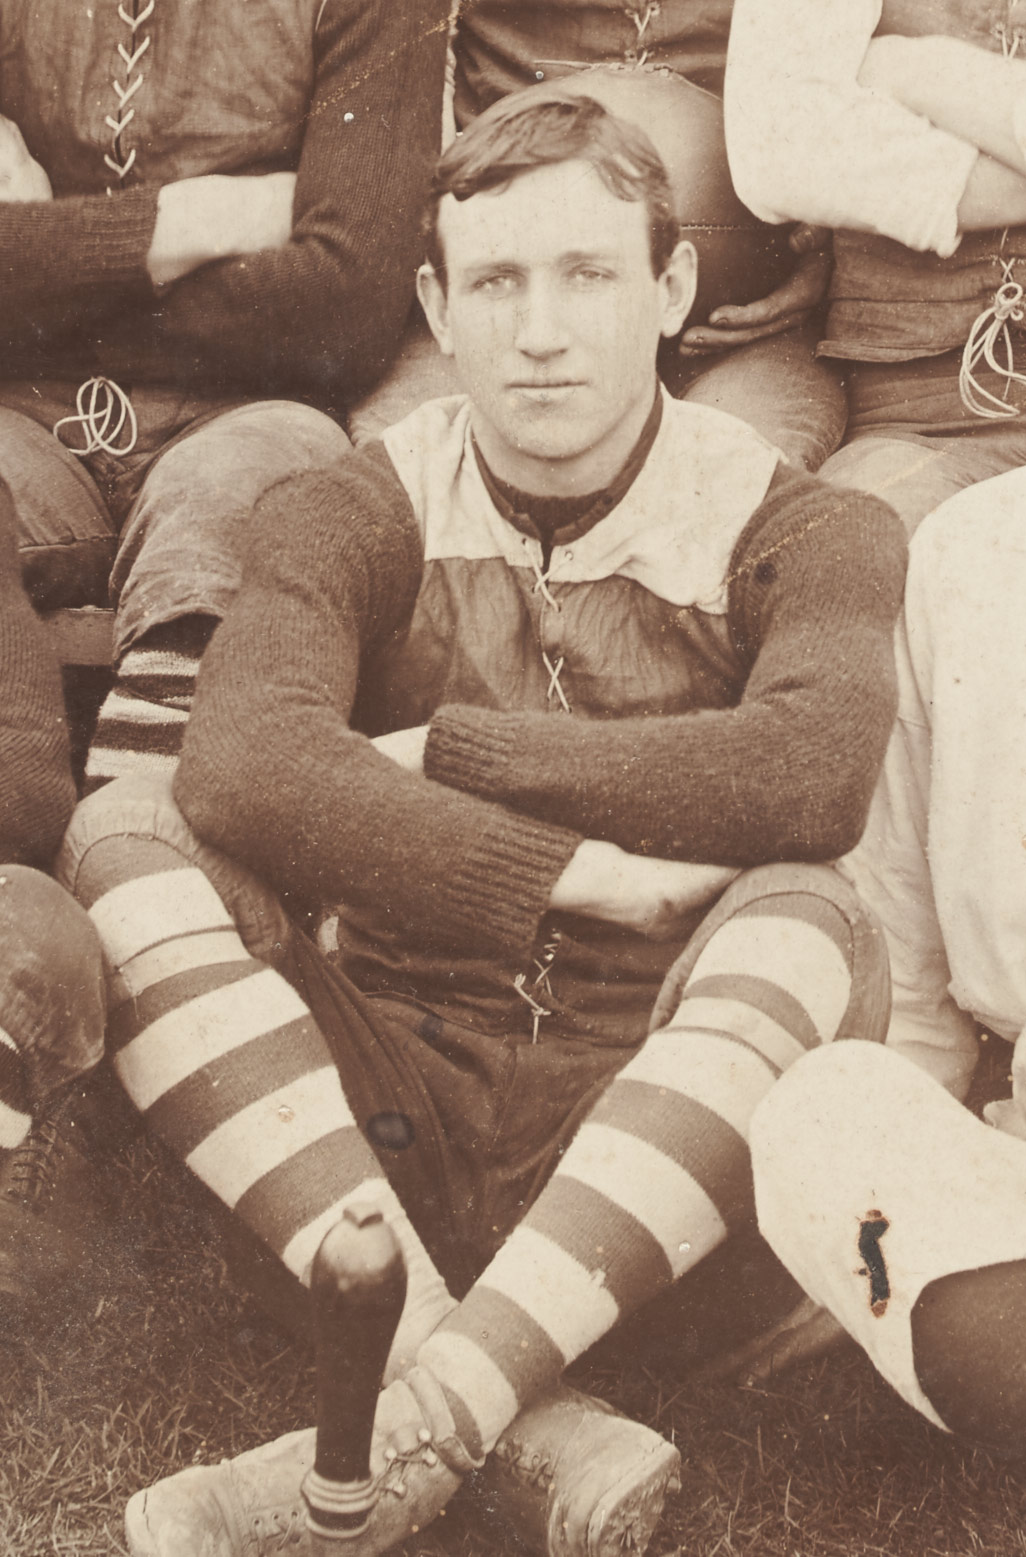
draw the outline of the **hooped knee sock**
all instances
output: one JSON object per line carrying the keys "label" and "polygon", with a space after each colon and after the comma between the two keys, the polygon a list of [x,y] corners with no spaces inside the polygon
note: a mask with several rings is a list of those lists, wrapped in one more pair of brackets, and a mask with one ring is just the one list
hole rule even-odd
{"label": "hooped knee sock", "polygon": [[293,1273],[305,1281],[320,1241],[349,1203],[369,1201],[381,1207],[403,1250],[408,1272],[408,1298],[391,1358],[392,1373],[411,1363],[417,1346],[454,1304],[347,1105],[332,1057],[309,1009],[280,973],[249,955],[222,900],[204,874],[163,841],[114,836],[90,847],[75,886],[99,933],[110,973],[109,1045],[117,1075],[145,1119],[210,1189],[274,1250]]}
{"label": "hooped knee sock", "polygon": [[87,758],[85,792],[91,793],[116,777],[171,770],[178,758],[191,707],[200,661],[218,620],[206,615],[191,615],[151,630],[126,652],[118,667],[115,684],[102,705]]}
{"label": "hooped knee sock", "polygon": [[852,998],[853,947],[847,920],[831,903],[806,892],[763,899],[742,910],[715,933],[700,956],[670,1024],[652,1034],[610,1086],[579,1131],[541,1195],[459,1307],[422,1346],[417,1360],[443,1384],[460,1436],[472,1455],[491,1448],[517,1411],[624,1315],[691,1268],[735,1226],[752,1219],[753,1196],[747,1134],[751,1113],[782,1071],[810,1047],[832,1040]]}

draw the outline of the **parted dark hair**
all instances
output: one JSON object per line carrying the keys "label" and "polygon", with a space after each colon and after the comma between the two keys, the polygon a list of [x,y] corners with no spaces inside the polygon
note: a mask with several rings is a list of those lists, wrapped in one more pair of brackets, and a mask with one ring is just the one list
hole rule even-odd
{"label": "parted dark hair", "polygon": [[436,166],[423,222],[427,260],[445,286],[445,259],[438,231],[439,205],[447,193],[461,201],[479,193],[502,187],[532,169],[573,160],[589,162],[613,194],[624,201],[645,202],[649,220],[651,264],[656,277],[663,273],[680,236],[665,165],[648,136],[639,127],[612,114],[594,98],[554,86],[545,88],[531,87],[500,99],[476,119],[447,149]]}

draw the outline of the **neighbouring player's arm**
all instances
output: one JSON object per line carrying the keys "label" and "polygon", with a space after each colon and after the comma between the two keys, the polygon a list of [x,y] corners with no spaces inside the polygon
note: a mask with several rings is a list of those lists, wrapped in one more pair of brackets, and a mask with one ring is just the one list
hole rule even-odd
{"label": "neighbouring player's arm", "polygon": [[916,250],[950,254],[958,246],[961,201],[981,156],[976,146],[904,105],[888,92],[861,84],[859,76],[880,20],[880,0],[734,0],[725,87],[725,126],[732,177],[740,198],[762,219],[777,222],[792,220],[884,234]]}

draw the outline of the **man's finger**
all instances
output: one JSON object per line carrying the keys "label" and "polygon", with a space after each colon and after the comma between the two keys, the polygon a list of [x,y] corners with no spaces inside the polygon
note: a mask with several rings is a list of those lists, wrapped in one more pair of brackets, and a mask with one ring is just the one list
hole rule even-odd
{"label": "man's finger", "polygon": [[747,344],[785,332],[803,323],[809,317],[810,309],[787,314],[758,326],[741,329],[714,328],[710,326],[699,326],[685,332],[681,339],[678,349],[680,356],[697,355]]}

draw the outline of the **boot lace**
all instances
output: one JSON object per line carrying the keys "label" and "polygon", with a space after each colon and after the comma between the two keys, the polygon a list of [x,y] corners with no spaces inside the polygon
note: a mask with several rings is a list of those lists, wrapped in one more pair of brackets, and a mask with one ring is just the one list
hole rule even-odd
{"label": "boot lace", "polygon": [[407,1489],[404,1474],[406,1465],[422,1464],[429,1468],[438,1465],[440,1457],[432,1445],[432,1436],[429,1428],[423,1427],[418,1432],[418,1445],[410,1450],[397,1450],[391,1446],[384,1450],[385,1466],[374,1480],[374,1488],[377,1493],[388,1493],[398,1498],[405,1497]]}
{"label": "boot lace", "polygon": [[252,1525],[253,1533],[256,1538],[259,1557],[272,1553],[285,1551],[289,1546],[299,1546],[306,1536],[305,1510],[293,1507],[287,1511],[275,1510],[268,1516],[258,1515],[253,1518]]}
{"label": "boot lace", "polygon": [[536,1451],[530,1451],[520,1442],[501,1439],[494,1452],[505,1469],[525,1485],[547,1490],[552,1481],[554,1472],[552,1460],[543,1456]]}
{"label": "boot lace", "polygon": [[3,1192],[8,1198],[42,1211],[53,1197],[57,1174],[64,1155],[60,1115],[50,1115],[35,1124],[23,1142],[13,1150],[8,1163]]}

